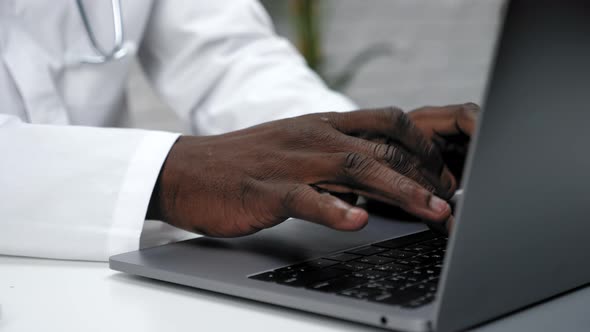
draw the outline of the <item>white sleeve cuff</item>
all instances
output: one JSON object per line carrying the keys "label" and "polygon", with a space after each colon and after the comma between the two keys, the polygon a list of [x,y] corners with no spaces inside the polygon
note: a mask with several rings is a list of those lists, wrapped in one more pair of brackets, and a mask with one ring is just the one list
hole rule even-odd
{"label": "white sleeve cuff", "polygon": [[178,138],[179,134],[163,132],[148,132],[139,145],[128,167],[113,214],[109,238],[109,251],[111,255],[139,249],[140,237],[152,192],[162,166],[172,146]]}

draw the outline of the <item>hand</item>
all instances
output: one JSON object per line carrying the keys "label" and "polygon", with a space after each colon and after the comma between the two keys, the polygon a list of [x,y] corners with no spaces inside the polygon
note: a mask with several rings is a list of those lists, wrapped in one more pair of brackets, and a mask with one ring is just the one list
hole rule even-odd
{"label": "hand", "polygon": [[[275,225],[290,217],[300,218],[341,230],[358,230],[368,222],[367,212],[326,193],[319,193],[316,189],[321,188],[336,192],[358,194],[396,206],[425,220],[443,222],[451,216],[450,206],[441,198],[448,199],[456,189],[454,179],[444,164],[441,154],[420,128],[402,111],[392,108],[341,113],[322,113],[281,120],[222,135],[206,137],[182,136],[173,146],[163,167],[151,200],[147,218],[161,219],[180,228],[212,236],[237,236],[249,234]],[[378,143],[360,137],[384,138],[388,143]]]}
{"label": "hand", "polygon": [[456,179],[461,180],[462,175],[469,144],[476,128],[478,114],[480,110],[479,106],[473,103],[467,103],[467,104],[436,107],[427,106],[413,111],[408,114],[410,118],[429,140],[433,141],[441,153],[446,164]]}
{"label": "hand", "polygon": [[[462,177],[469,144],[472,136],[475,132],[478,114],[480,110],[479,106],[473,103],[458,105],[452,105],[440,107],[424,107],[411,112],[408,114],[410,118],[423,133],[427,138],[434,142],[441,154],[445,163],[452,173],[454,178],[460,181]],[[451,216],[445,226],[448,229],[452,228],[455,217]],[[442,230],[441,224],[432,223],[428,224],[435,229]]]}

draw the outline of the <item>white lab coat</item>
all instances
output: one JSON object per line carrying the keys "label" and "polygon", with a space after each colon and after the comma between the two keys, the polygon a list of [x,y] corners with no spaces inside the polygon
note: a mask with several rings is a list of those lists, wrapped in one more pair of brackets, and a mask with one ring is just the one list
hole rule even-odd
{"label": "white lab coat", "polygon": [[[74,0],[1,0],[0,5],[0,254],[91,260],[106,260],[110,255],[138,248],[142,231],[148,202],[161,165],[179,134],[135,129],[114,129],[126,119],[126,82],[133,56],[100,65],[76,64],[77,54],[93,54]],[[220,133],[275,119],[311,112],[354,109],[354,105],[346,98],[329,90],[305,65],[302,59],[289,43],[275,35],[270,21],[260,4],[253,0],[168,0],[164,1],[122,0],[126,38],[159,95],[174,109],[193,133],[204,135]],[[84,1],[98,41],[107,49],[111,49],[113,24],[110,1]]]}

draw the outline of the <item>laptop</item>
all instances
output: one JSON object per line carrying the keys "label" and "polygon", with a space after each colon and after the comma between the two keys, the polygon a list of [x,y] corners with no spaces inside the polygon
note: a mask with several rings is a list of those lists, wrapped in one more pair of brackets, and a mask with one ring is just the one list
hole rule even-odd
{"label": "laptop", "polygon": [[340,232],[300,220],[292,220],[250,236],[230,239],[199,238],[110,257],[110,267],[114,270],[393,330],[420,332],[461,330],[478,325],[590,283],[589,171],[590,167],[590,7],[584,0],[513,0],[507,6],[477,134],[472,146],[463,179],[464,195],[457,205],[455,226],[448,238],[432,232],[423,225],[371,215],[369,225],[361,231],[353,233]]}

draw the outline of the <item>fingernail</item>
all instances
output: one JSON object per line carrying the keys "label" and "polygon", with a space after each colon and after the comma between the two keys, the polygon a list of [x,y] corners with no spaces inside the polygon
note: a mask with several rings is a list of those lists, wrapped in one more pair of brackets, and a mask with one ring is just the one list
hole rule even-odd
{"label": "fingernail", "polygon": [[430,209],[434,211],[439,213],[443,212],[448,208],[450,208],[449,204],[445,201],[433,195],[429,201],[429,205]]}
{"label": "fingernail", "polygon": [[463,104],[463,107],[467,109],[472,111],[476,111],[479,110],[480,107],[476,104],[472,102],[468,102],[468,103]]}
{"label": "fingernail", "polygon": [[346,217],[347,220],[351,222],[358,222],[365,212],[362,209],[354,207],[348,210],[345,217]]}

